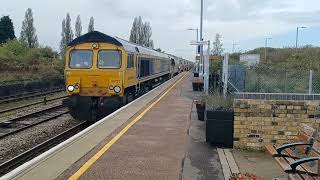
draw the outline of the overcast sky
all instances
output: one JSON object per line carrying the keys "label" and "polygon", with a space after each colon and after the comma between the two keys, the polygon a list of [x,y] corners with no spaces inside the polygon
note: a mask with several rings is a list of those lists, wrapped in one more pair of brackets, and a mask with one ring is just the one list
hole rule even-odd
{"label": "overcast sky", "polygon": [[[34,15],[36,29],[39,41],[41,45],[48,45],[58,50],[61,30],[61,22],[68,11],[71,15],[73,27],[77,15],[80,14],[83,28],[83,33],[87,32],[87,28],[90,16],[94,16],[95,20],[95,29],[102,32],[128,39],[130,35],[130,30],[135,16],[142,16],[143,20],[150,21],[152,27],[153,33],[152,37],[156,48],[159,47],[167,52],[190,59],[194,59],[195,48],[189,45],[190,40],[195,40],[196,33],[185,29],[199,27],[200,11],[200,0],[89,0],[56,0],[52,1],[46,0],[12,0],[2,2],[0,8],[0,15],[10,15],[14,24],[16,37],[20,35],[20,31],[25,12],[28,7],[32,8]],[[303,25],[309,27],[300,32],[300,45],[307,44],[320,45],[320,0],[268,0],[204,0],[204,27],[203,36],[205,40],[213,40],[216,33],[222,34],[224,47],[227,51],[231,52],[233,42],[240,45],[235,47],[238,50],[246,50],[261,46],[264,46],[264,40],[266,36],[274,38],[270,41],[269,45],[273,47],[294,46],[295,42],[295,27]]]}

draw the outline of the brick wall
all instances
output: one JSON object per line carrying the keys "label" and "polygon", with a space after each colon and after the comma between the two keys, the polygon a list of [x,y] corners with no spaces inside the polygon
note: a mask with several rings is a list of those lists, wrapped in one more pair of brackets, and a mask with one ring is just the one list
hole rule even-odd
{"label": "brick wall", "polygon": [[236,148],[243,148],[248,149],[263,150],[265,144],[272,143],[279,145],[286,143],[292,142],[296,140],[300,123],[305,123],[315,128],[319,128],[320,119],[315,118],[320,108],[319,105],[319,101],[301,101],[269,100],[235,99],[234,104],[235,119],[234,124],[234,144]]}

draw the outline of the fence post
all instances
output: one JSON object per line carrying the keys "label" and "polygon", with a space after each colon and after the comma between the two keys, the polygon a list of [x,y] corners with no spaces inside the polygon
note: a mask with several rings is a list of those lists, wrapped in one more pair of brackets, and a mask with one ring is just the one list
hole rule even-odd
{"label": "fence post", "polygon": [[313,78],[313,70],[310,70],[309,79],[309,94],[312,94],[312,90]]}
{"label": "fence post", "polygon": [[287,71],[285,71],[285,93],[287,93],[287,87],[288,75]]}
{"label": "fence post", "polygon": [[225,97],[227,96],[228,80],[228,61],[229,55],[227,52],[224,57],[223,66],[223,93]]}

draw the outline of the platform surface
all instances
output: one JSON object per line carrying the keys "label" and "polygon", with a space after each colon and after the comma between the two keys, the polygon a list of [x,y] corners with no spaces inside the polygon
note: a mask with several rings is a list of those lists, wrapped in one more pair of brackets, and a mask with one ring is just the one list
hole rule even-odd
{"label": "platform surface", "polygon": [[[63,148],[37,163],[14,178],[17,179],[67,179],[71,177],[75,177],[83,180],[90,179],[137,179],[141,180],[164,179],[172,180],[181,179],[185,180],[194,179],[223,179],[222,169],[217,154],[216,149],[206,144],[203,137],[205,122],[196,120],[193,100],[199,98],[192,90],[192,80],[191,73],[183,73],[161,87],[142,98],[131,104],[101,123],[95,128],[85,134],[80,138],[72,142],[67,146]],[[113,141],[115,137],[121,137],[110,146],[110,147],[98,156],[102,149]],[[129,127],[125,133],[121,134],[122,130],[126,128],[139,117],[139,119],[136,123]],[[169,88],[180,78],[182,78],[173,88]],[[85,165],[90,161],[94,162],[89,166]],[[158,101],[159,97],[163,97]],[[78,172],[78,176],[74,175]]]}
{"label": "platform surface", "polygon": [[[181,96],[181,90],[183,86],[190,79],[186,77],[179,83],[160,101],[155,105],[133,126],[106,152],[79,178],[82,179],[138,179],[142,180],[159,179],[180,179],[182,169],[182,164],[185,154],[185,149],[187,142],[187,133],[190,121],[190,115],[192,104],[192,100],[185,97]],[[80,163],[62,174],[58,179],[65,179],[78,170]]]}

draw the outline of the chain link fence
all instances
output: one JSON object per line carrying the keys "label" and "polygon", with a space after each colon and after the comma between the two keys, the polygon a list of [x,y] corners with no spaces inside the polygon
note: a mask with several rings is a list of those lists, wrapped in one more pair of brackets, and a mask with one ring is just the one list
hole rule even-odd
{"label": "chain link fence", "polygon": [[295,69],[291,69],[284,67],[271,66],[267,64],[261,64],[254,66],[249,67],[245,65],[241,64],[235,65],[228,65],[228,79],[230,86],[240,92],[272,93],[293,93],[316,94],[320,93],[320,72],[316,71],[300,70]]}

